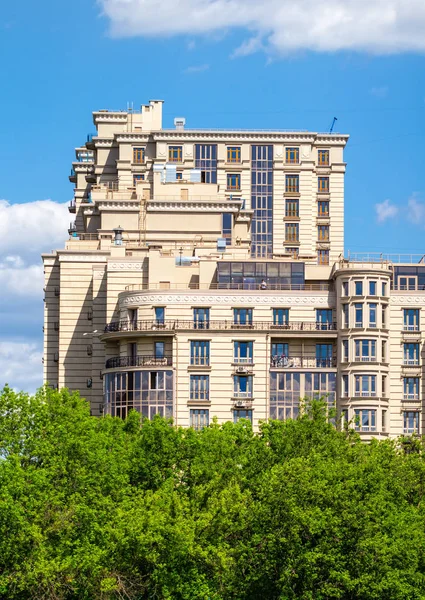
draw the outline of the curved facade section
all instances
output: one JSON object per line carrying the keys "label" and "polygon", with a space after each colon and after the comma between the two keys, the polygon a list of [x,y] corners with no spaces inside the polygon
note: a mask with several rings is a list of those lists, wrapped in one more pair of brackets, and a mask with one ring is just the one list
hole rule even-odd
{"label": "curved facade section", "polygon": [[389,429],[389,354],[390,350],[389,337],[389,293],[391,282],[391,271],[380,266],[380,268],[342,269],[335,272],[335,283],[338,302],[338,327],[339,331],[338,346],[340,368],[339,379],[339,404],[344,420],[354,423],[357,430],[363,435],[387,434]]}

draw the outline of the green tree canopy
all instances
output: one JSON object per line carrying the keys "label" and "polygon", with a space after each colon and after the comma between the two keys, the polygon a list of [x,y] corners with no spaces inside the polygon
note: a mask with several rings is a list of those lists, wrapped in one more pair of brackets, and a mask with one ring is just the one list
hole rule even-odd
{"label": "green tree canopy", "polygon": [[425,598],[425,529],[424,525],[425,455],[420,440],[384,441],[364,444],[353,431],[339,431],[327,420],[325,405],[314,403],[295,421],[265,423],[255,435],[248,422],[216,424],[198,432],[179,428],[160,418],[145,422],[133,411],[126,420],[91,417],[87,402],[75,394],[43,388],[34,397],[5,388],[0,397],[0,597],[13,600],[130,599],[216,600],[223,599],[321,599],[404,600]]}

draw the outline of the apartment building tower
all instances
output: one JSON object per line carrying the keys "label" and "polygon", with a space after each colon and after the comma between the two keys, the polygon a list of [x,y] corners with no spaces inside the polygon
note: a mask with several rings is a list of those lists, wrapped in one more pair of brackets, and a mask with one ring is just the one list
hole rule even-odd
{"label": "apartment building tower", "polygon": [[299,131],[195,130],[186,128],[184,119],[177,118],[173,129],[162,128],[162,101],[152,101],[137,111],[94,111],[96,133],[77,149],[69,180],[76,186],[68,209],[74,217],[64,249],[43,255],[45,278],[45,303],[44,380],[53,386],[78,390],[90,401],[93,414],[125,417],[132,408],[151,419],[155,414],[172,417],[177,425],[203,427],[216,416],[219,422],[249,418],[255,429],[262,420],[295,418],[300,411],[300,397],[325,396],[344,419],[352,421],[365,439],[423,432],[423,334],[425,322],[425,264],[421,258],[397,261],[388,257],[344,258],[344,149],[349,136]]}

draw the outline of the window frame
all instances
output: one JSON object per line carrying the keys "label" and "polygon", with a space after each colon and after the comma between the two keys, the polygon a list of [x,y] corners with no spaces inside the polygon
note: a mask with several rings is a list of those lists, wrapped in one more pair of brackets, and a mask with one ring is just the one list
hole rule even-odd
{"label": "window frame", "polygon": [[136,146],[138,147],[133,147],[133,158],[132,163],[135,164],[144,164],[145,160],[146,151],[146,147],[144,146]]}
{"label": "window frame", "polygon": [[172,145],[168,146],[168,162],[171,163],[182,163],[183,161],[183,146],[181,145]]}
{"label": "window frame", "polygon": [[[227,163],[236,164],[240,164],[241,162],[241,146],[227,146],[226,149]],[[236,155],[233,158],[232,154]]]}
{"label": "window frame", "polygon": [[[285,163],[288,164],[300,164],[300,148],[298,147],[285,147]],[[291,156],[293,153],[293,157]]]}
{"label": "window frame", "polygon": [[229,191],[241,191],[241,174],[239,173],[226,173],[226,189]]}

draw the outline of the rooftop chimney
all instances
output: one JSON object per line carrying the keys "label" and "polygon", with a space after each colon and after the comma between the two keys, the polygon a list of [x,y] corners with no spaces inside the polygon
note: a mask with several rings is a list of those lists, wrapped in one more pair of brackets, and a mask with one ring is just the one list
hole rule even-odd
{"label": "rooftop chimney", "polygon": [[186,122],[185,118],[181,117],[176,117],[174,120],[174,124],[177,130],[184,130],[184,129]]}

